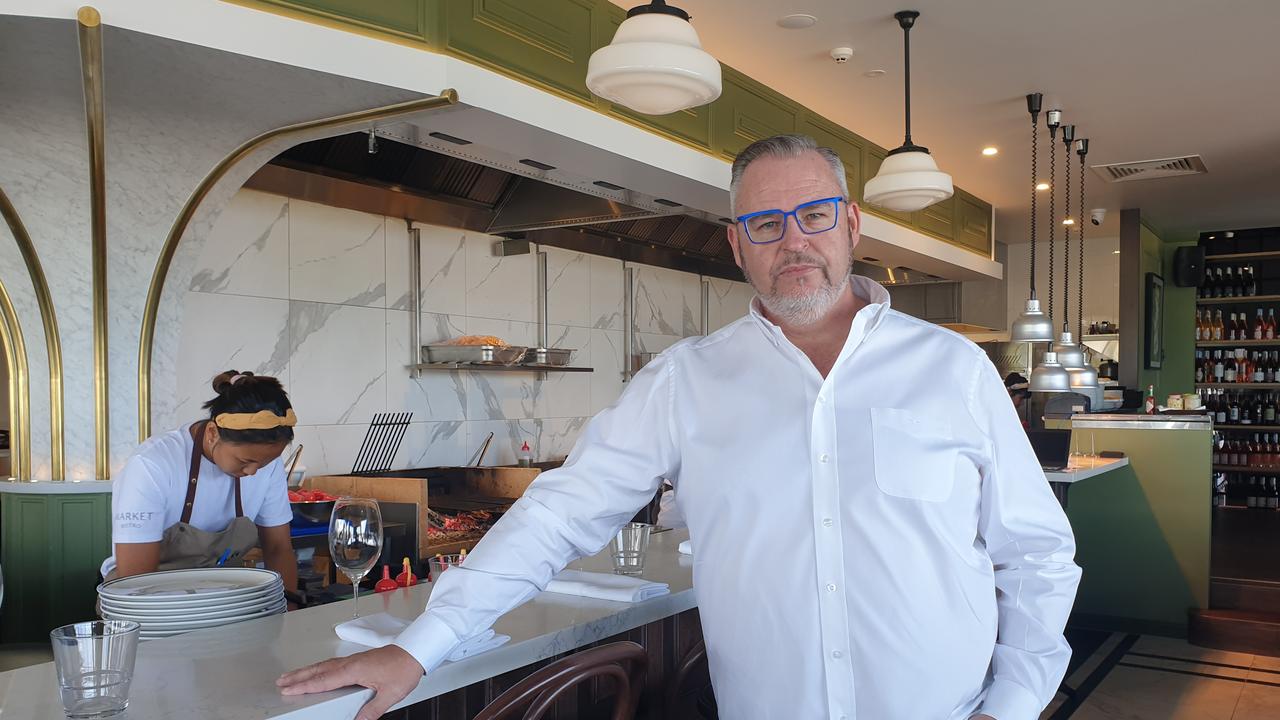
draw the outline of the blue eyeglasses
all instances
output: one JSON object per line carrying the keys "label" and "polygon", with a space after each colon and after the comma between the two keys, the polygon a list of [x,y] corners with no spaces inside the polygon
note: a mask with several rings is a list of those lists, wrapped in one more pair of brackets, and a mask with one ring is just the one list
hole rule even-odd
{"label": "blue eyeglasses", "polygon": [[845,198],[838,196],[803,203],[790,211],[775,209],[759,211],[739,216],[735,219],[744,226],[749,240],[752,244],[770,244],[781,240],[784,235],[788,216],[792,217],[801,231],[806,234],[815,234],[828,231],[835,227],[838,221],[840,204]]}

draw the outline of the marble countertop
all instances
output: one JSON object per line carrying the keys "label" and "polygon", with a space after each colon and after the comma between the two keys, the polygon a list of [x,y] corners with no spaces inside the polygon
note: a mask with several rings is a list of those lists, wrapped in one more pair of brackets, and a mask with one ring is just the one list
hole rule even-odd
{"label": "marble countertop", "polygon": [[1048,482],[1063,483],[1072,483],[1091,478],[1129,465],[1129,457],[1115,458],[1104,458],[1093,456],[1073,456],[1067,469],[1062,471],[1046,471],[1045,475]]}
{"label": "marble countertop", "polygon": [[[194,720],[335,719],[352,718],[372,691],[352,688],[321,694],[296,697],[282,697],[273,683],[280,673],[337,655],[351,655],[366,648],[339,640],[332,628],[351,616],[349,600],[264,619],[143,642],[139,648],[128,712],[120,717],[130,720],[167,720],[178,717]],[[639,603],[629,604],[544,593],[500,618],[493,628],[513,639],[500,648],[454,663],[447,662],[427,676],[401,705],[415,703],[696,607],[692,584],[692,557],[678,554],[678,544],[689,536],[687,530],[679,529],[653,535],[643,578],[670,584],[671,594]],[[0,673],[0,717],[30,720],[63,720],[52,662]],[[359,605],[362,616],[385,611],[409,620],[421,612],[431,592],[430,583],[383,594],[362,594]],[[612,562],[607,552],[570,564],[577,570],[610,571]]]}
{"label": "marble countertop", "polygon": [[0,494],[46,494],[110,493],[112,488],[112,482],[108,480],[80,481],[67,481],[55,482],[51,481],[29,482],[23,482],[12,480],[0,480]]}

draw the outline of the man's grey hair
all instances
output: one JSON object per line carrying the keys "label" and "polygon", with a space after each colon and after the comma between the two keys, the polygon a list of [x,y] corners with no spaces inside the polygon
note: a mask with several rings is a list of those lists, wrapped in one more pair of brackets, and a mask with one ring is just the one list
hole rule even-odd
{"label": "man's grey hair", "polygon": [[849,192],[843,162],[835,151],[826,147],[819,146],[813,138],[799,134],[785,134],[770,137],[754,142],[739,153],[734,160],[731,172],[730,199],[732,211],[736,217],[738,212],[737,195],[741,179],[750,164],[763,157],[798,158],[809,152],[818,153],[831,167],[843,197],[849,199]]}

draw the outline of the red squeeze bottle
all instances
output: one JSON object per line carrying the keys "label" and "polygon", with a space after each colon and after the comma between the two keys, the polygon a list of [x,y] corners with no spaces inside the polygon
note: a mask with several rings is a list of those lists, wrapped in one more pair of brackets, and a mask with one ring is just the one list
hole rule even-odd
{"label": "red squeeze bottle", "polygon": [[390,577],[389,566],[384,564],[382,578],[375,585],[374,592],[384,592],[394,590],[398,587],[397,582]]}
{"label": "red squeeze bottle", "polygon": [[418,578],[411,572],[409,557],[403,558],[403,571],[396,577],[395,581],[399,586],[406,587],[412,586],[418,584]]}

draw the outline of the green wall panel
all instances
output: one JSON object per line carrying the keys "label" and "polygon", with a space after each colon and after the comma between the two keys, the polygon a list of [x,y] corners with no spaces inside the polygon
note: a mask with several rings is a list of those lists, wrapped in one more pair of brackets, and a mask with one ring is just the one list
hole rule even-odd
{"label": "green wall panel", "polygon": [[956,217],[954,239],[957,244],[984,253],[990,251],[991,225],[991,207],[963,190],[957,189],[954,197]]}
{"label": "green wall panel", "polygon": [[609,41],[594,42],[593,1],[588,0],[444,0],[443,44],[448,50],[483,64],[510,70],[522,78],[572,96],[590,104],[595,103],[585,84],[587,63],[594,48]]}
{"label": "green wall panel", "polygon": [[0,494],[0,563],[3,567],[5,582],[4,606],[0,611],[0,642],[41,642],[47,640],[49,630],[62,624],[94,618],[98,568],[110,552],[110,494],[106,493],[40,495]]}
{"label": "green wall panel", "polygon": [[419,0],[259,0],[264,3],[286,9],[302,11],[340,21],[349,21],[369,29],[386,31],[399,35],[421,38],[425,31],[424,3]]}
{"label": "green wall panel", "polygon": [[811,136],[821,145],[835,150],[844,164],[850,197],[856,201],[861,202],[863,179],[862,171],[863,153],[867,142],[853,133],[838,125],[815,115],[808,115],[800,120],[797,132]]}
{"label": "green wall panel", "polygon": [[924,232],[951,243],[954,239],[955,205],[955,200],[954,196],[929,206],[912,214],[913,225]]}
{"label": "green wall panel", "polygon": [[[861,203],[864,182],[877,172],[888,151],[821,117],[781,94],[724,65],[722,97],[708,106],[657,117],[637,114],[591,95],[584,84],[590,53],[610,42],[626,11],[607,0],[382,0],[376,3],[359,0],[236,0],[242,4],[297,11],[338,23],[412,39],[430,50],[449,54],[532,84],[710,154],[729,159],[752,141],[777,133],[808,132],[840,153],[849,171],[850,194]],[[993,247],[990,205],[957,189],[957,198],[917,213],[900,213],[863,205],[863,210],[989,257]]]}
{"label": "green wall panel", "polygon": [[792,133],[796,131],[798,106],[759,83],[725,66],[723,74],[723,88],[721,98],[715,103],[713,111],[713,147],[718,154],[730,160],[751,143],[775,134]]}
{"label": "green wall panel", "polygon": [[1084,572],[1074,611],[1083,615],[1113,619],[1120,627],[1129,622],[1135,630],[1145,627],[1184,633],[1188,610],[1208,607],[1209,569],[1211,538],[1210,430],[1098,429],[1076,428],[1073,433],[1080,447],[1124,451],[1130,460],[1130,466],[1073,484],[1069,492],[1067,512],[1077,540],[1077,562]]}

